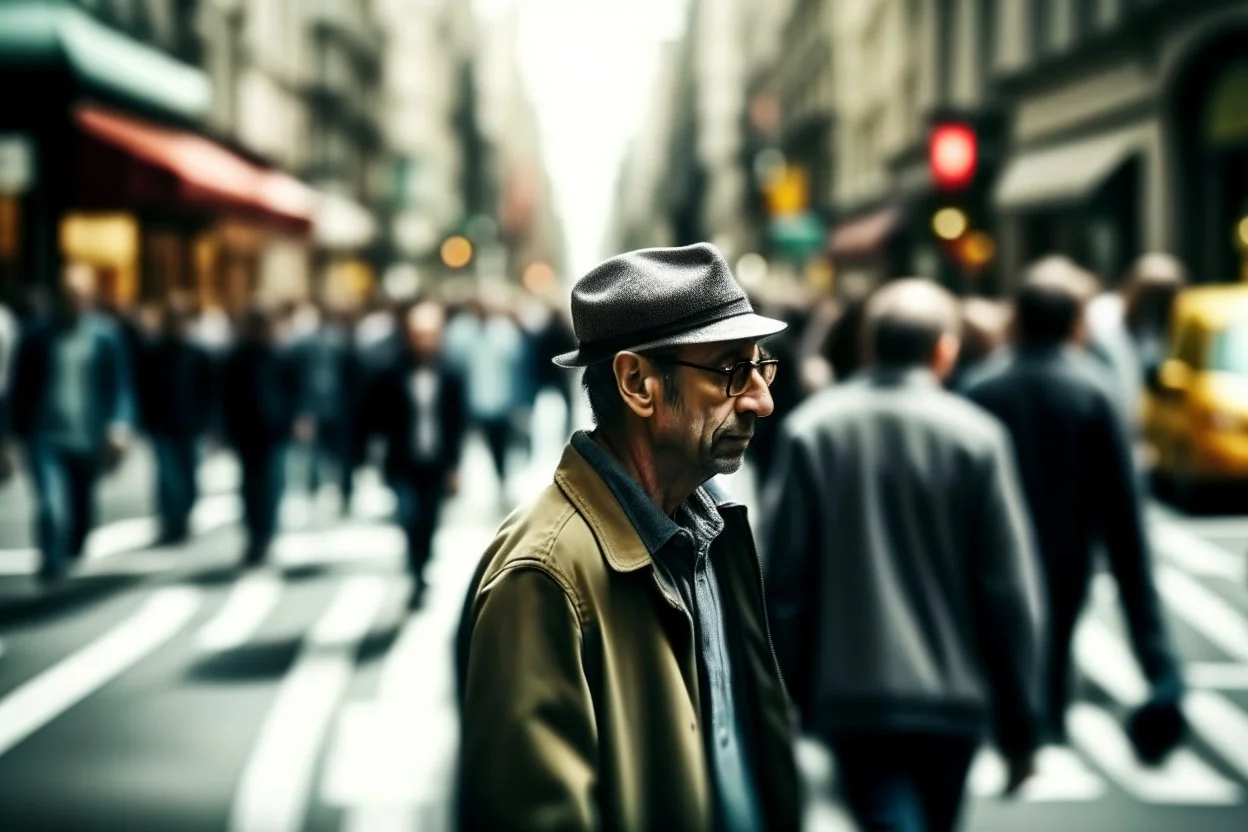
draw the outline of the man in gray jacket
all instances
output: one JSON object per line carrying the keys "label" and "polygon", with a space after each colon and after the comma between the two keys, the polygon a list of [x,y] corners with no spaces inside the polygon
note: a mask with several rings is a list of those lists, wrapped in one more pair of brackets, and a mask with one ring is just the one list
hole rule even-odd
{"label": "man in gray jacket", "polygon": [[957,304],[947,292],[928,280],[909,279],[892,282],[870,299],[861,336],[868,369],[848,381],[817,394],[791,414],[782,432],[776,470],[765,491],[768,605],[780,664],[807,731],[828,743],[836,756],[842,791],[859,824],[868,829],[949,830],[956,824],[969,765],[984,733],[992,732],[1008,763],[1010,792],[1030,776],[1038,735],[1041,652],[1040,590],[1032,539],[1007,436],[998,421],[940,387],[956,363],[959,348]]}

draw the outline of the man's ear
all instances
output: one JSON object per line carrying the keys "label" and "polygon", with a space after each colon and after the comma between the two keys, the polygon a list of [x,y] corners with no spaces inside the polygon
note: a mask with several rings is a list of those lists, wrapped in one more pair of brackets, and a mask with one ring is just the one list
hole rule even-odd
{"label": "man's ear", "polygon": [[660,394],[659,381],[652,372],[649,361],[639,354],[625,351],[617,354],[613,361],[613,369],[617,385],[617,390],[627,408],[640,418],[648,418],[653,415],[656,403]]}

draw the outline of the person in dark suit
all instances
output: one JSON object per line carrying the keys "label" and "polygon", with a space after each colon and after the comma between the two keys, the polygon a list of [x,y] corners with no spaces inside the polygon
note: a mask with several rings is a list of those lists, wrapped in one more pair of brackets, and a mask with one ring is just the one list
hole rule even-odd
{"label": "person in dark suit", "polygon": [[254,308],[245,313],[241,322],[239,344],[226,358],[221,371],[222,426],[226,441],[237,453],[242,470],[242,495],[248,540],[244,556],[245,565],[257,565],[264,561],[277,528],[279,511],[285,485],[286,452],[295,426],[298,390],[298,376],[294,363],[274,342],[272,321],[264,311]]}
{"label": "person in dark suit", "polygon": [[340,311],[329,311],[318,329],[299,342],[295,349],[300,372],[302,411],[311,422],[309,428],[314,433],[307,446],[309,455],[307,489],[314,500],[320,488],[322,464],[326,456],[335,464],[343,514],[348,514],[353,493],[354,472],[357,466],[355,448],[357,406],[361,376],[360,361],[354,344],[348,315]]}
{"label": "person in dark suit", "polygon": [[189,315],[187,310],[169,302],[161,311],[161,331],[145,351],[140,374],[140,386],[145,426],[151,437],[157,463],[157,502],[161,523],[161,541],[166,544],[184,541],[188,537],[190,516],[198,495],[197,477],[198,455],[197,444],[210,425],[215,398],[213,365],[207,351],[189,339]]}
{"label": "person in dark suit", "polygon": [[1045,721],[1050,740],[1064,739],[1064,717],[1069,698],[1071,644],[1075,626],[1086,599],[1096,546],[1102,540],[1116,579],[1133,646],[1158,703],[1177,703],[1183,686],[1170,648],[1153,581],[1140,496],[1134,471],[1128,424],[1119,406],[1111,379],[1078,345],[1084,340],[1084,312],[1097,284],[1069,260],[1050,258],[1033,265],[1016,299],[1013,352],[1006,358],[992,363],[967,386],[967,397],[1003,421],[1011,435],[1026,495],[1035,523],[1046,582],[1052,631],[1049,646]]}
{"label": "person in dark suit", "polygon": [[952,830],[956,825],[968,771],[982,735],[992,729],[1009,768],[1008,789],[1015,790],[1031,775],[1038,740],[1042,613],[1032,536],[1004,427],[982,411],[941,388],[959,354],[958,309],[953,296],[930,280],[904,279],[887,284],[869,300],[862,315],[864,372],[813,395],[790,415],[781,433],[774,474],[764,493],[766,586],[777,657],[808,731],[832,746],[848,806],[863,829]]}
{"label": "person in dark suit", "polygon": [[80,557],[92,524],[94,487],[101,471],[116,467],[130,443],[136,417],[131,367],[123,338],[113,321],[95,311],[96,277],[91,267],[77,264],[68,267],[49,319],[35,324],[18,345],[12,389],[12,429],[25,443],[36,495],[38,540],[42,557],[39,578],[50,583],[64,576],[70,562]]}
{"label": "person in dark suit", "polygon": [[407,536],[407,564],[413,579],[412,603],[418,606],[425,590],[424,570],[429,560],[441,506],[446,496],[457,492],[459,485],[459,466],[467,417],[464,386],[459,376],[443,361],[442,342],[446,313],[441,305],[425,300],[411,307],[404,320],[407,347],[378,380],[368,407],[387,446],[385,471],[398,503],[398,518]]}

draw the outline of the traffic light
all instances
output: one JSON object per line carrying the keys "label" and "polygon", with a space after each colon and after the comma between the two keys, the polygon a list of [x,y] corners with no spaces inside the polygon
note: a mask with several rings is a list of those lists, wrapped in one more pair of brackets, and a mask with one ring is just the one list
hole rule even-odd
{"label": "traffic light", "polygon": [[978,144],[975,131],[968,124],[956,122],[945,122],[934,125],[929,134],[929,164],[933,182],[938,190],[957,191],[967,188],[974,180],[978,162]]}

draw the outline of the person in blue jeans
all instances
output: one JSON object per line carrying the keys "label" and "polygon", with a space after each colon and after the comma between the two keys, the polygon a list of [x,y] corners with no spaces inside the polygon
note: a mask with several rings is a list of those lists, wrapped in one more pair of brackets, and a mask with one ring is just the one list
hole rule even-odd
{"label": "person in blue jeans", "polygon": [[33,325],[20,342],[15,362],[12,392],[12,430],[23,440],[35,490],[37,509],[37,538],[41,556],[39,579],[53,583],[65,575],[71,563],[82,555],[93,518],[94,487],[101,471],[116,467],[129,445],[135,414],[131,369],[123,341],[114,323],[95,311],[96,289],[95,273],[89,266],[77,264],[67,267],[50,317]]}
{"label": "person in blue jeans", "polygon": [[258,565],[265,560],[278,526],[278,514],[285,487],[286,453],[296,421],[298,377],[294,362],[274,342],[272,322],[264,310],[252,309],[245,313],[240,324],[239,343],[225,360],[221,375],[222,426],[226,441],[238,456],[242,472],[241,492],[247,540],[243,561],[246,566]]}

